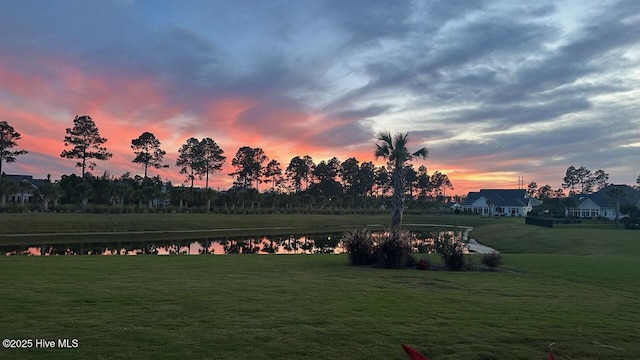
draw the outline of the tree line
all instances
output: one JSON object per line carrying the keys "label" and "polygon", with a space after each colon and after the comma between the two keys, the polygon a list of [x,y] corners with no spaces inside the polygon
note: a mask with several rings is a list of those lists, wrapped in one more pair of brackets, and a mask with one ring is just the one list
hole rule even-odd
{"label": "tree line", "polygon": [[[182,206],[204,206],[238,204],[262,204],[270,197],[270,206],[293,206],[297,201],[275,201],[276,195],[286,198],[306,198],[306,202],[321,206],[385,206],[385,202],[376,205],[365,199],[390,197],[394,186],[392,169],[395,165],[402,166],[403,187],[401,191],[410,200],[443,202],[447,191],[454,187],[446,174],[436,171],[429,176],[425,165],[416,168],[404,160],[401,165],[389,163],[385,166],[375,166],[371,161],[361,162],[353,156],[341,162],[337,157],[315,163],[310,155],[294,156],[285,167],[277,159],[272,159],[259,147],[244,146],[239,148],[231,160],[233,184],[231,188],[223,192],[214,192],[209,185],[210,177],[222,171],[223,164],[228,160],[222,148],[211,138],[190,138],[180,147],[175,165],[188,187],[181,185],[177,186],[156,176],[149,176],[149,170],[170,167],[163,159],[167,152],[161,148],[161,143],[152,132],[144,132],[138,137],[131,140],[131,148],[134,156],[132,162],[142,167],[143,175],[132,176],[129,171],[121,176],[114,176],[106,172],[100,176],[91,175],[97,160],[108,161],[112,156],[105,146],[107,139],[101,136],[95,123],[89,115],[74,117],[73,127],[67,128],[64,140],[65,150],[60,153],[60,157],[75,160],[81,175],[64,175],[57,181],[46,180],[38,194],[41,201],[56,206],[60,204],[82,204],[83,208],[89,203],[115,206],[127,204],[150,207],[169,203]],[[28,152],[24,150],[14,150],[21,135],[5,122],[0,122],[0,131],[2,135],[0,169],[3,161],[14,162],[18,156]],[[10,184],[3,180],[3,199],[19,190],[20,184]],[[194,188],[195,179],[205,181],[204,189]],[[377,149],[375,155],[379,157],[388,158]],[[259,194],[271,194],[266,197]]]}
{"label": "tree line", "polygon": [[[572,165],[568,167],[562,180],[561,188],[554,189],[548,184],[540,186],[534,181],[530,182],[527,187],[527,196],[540,199],[561,198],[567,197],[566,190],[568,190],[568,197],[578,194],[591,194],[605,188],[609,185],[609,174],[603,170],[599,169],[593,172],[584,166],[576,167]],[[640,190],[640,174],[636,180],[636,189]]]}
{"label": "tree line", "polygon": [[[374,155],[388,159],[386,166],[375,166],[371,161],[361,162],[353,157],[340,161],[337,157],[316,163],[310,155],[294,156],[285,167],[277,159],[270,159],[262,148],[247,146],[240,147],[231,161],[233,184],[225,193],[242,194],[231,203],[259,203],[260,193],[283,194],[307,196],[306,200],[321,204],[333,200],[333,204],[361,204],[363,198],[388,197],[390,201],[394,192],[410,200],[426,201],[438,204],[451,197],[446,196],[447,190],[453,190],[453,185],[446,174],[436,171],[429,175],[425,165],[416,168],[408,161],[396,165],[384,151],[395,151],[392,145],[399,140],[402,148],[406,139],[395,139],[388,133],[380,133]],[[214,197],[209,185],[210,177],[220,172],[227,159],[219,145],[211,138],[190,138],[180,147],[175,165],[189,187],[175,186],[169,181],[163,181],[159,176],[149,177],[148,172],[150,168],[158,169],[170,166],[164,162],[165,151],[153,133],[145,132],[130,142],[134,157],[131,162],[142,166],[143,176],[133,176],[128,172],[119,177],[106,173],[101,176],[93,176],[90,172],[96,168],[96,160],[107,161],[113,156],[104,145],[108,140],[101,136],[95,123],[89,115],[74,117],[72,128],[67,128],[64,140],[65,150],[61,152],[60,157],[76,160],[76,166],[81,169],[80,176],[64,175],[56,182],[47,181],[39,191],[40,200],[47,198],[59,200],[63,203],[79,203],[85,206],[89,200],[98,204],[148,204],[148,208],[158,204],[203,205],[210,207],[213,198],[221,199],[220,193]],[[607,186],[609,174],[602,170],[591,171],[583,166],[577,168],[572,165],[566,171],[561,188],[554,189],[548,184],[540,186],[535,182],[528,183],[527,192],[530,197],[542,199],[561,198],[579,193],[588,194]],[[2,164],[16,161],[18,156],[26,154],[27,150],[14,150],[22,136],[5,121],[0,121],[0,175],[3,175]],[[10,184],[2,177],[0,181],[3,205],[7,196],[20,190],[20,184]],[[204,180],[205,189],[194,189],[195,179]],[[401,154],[403,159],[410,160],[412,156],[422,157],[421,153]],[[394,183],[394,174],[391,169],[401,169],[395,176],[401,176],[403,181]],[[107,199],[103,188],[112,188]],[[636,181],[640,189],[640,174]],[[401,186],[395,192],[393,186]],[[50,191],[52,196],[42,195]]]}

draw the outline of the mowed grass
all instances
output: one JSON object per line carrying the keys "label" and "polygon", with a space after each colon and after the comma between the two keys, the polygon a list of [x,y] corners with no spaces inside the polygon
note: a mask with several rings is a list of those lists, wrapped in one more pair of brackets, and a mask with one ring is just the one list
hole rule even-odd
{"label": "mowed grass", "polygon": [[484,244],[509,253],[533,253],[550,254],[554,253],[584,255],[598,254],[625,255],[639,256],[640,231],[624,230],[622,224],[619,229],[607,228],[552,228],[530,225],[524,226],[524,219],[514,218],[495,218],[479,224],[472,232],[472,237]]}
{"label": "mowed grass", "polygon": [[[640,238],[635,231],[597,229],[575,234],[578,229],[548,229],[524,225],[522,219],[471,219],[477,222],[472,236],[505,252],[504,272],[464,272],[388,270],[347,266],[345,255],[250,255],[55,257],[0,257],[0,338],[41,339],[78,338],[79,346],[75,349],[0,349],[0,359],[173,359],[178,358],[201,359],[406,359],[399,344],[409,343],[433,360],[454,359],[546,359],[548,345],[552,342],[558,359],[637,359],[640,352],[638,324],[640,320]],[[589,245],[574,253],[579,237]],[[470,260],[480,269],[480,257],[474,256]],[[548,241],[550,251],[537,243]]]}
{"label": "mowed grass", "polygon": [[[149,214],[95,214],[73,213],[0,213],[0,234],[33,233],[86,232],[130,231],[155,231],[229,229],[285,226],[301,228],[309,228],[348,225],[360,225],[375,224],[390,225],[390,215],[365,215],[355,214],[333,215],[303,214],[273,214],[249,215],[165,213]],[[490,223],[490,219],[472,216],[440,215],[404,215],[404,223],[425,223],[474,225]]]}
{"label": "mowed grass", "polygon": [[[230,215],[222,214],[109,214],[59,213],[0,213],[0,245],[85,242],[114,241],[142,241],[176,239],[194,239],[210,237],[245,236],[300,233],[345,231],[352,228],[366,226],[373,229],[384,229],[389,227],[390,215],[360,215],[356,214],[336,215],[301,214]],[[459,224],[472,225],[489,223],[489,220],[477,217],[457,216],[438,216],[406,215],[403,220],[407,224]]]}
{"label": "mowed grass", "polygon": [[73,213],[6,213],[0,215],[0,234],[41,233],[105,232],[162,231],[226,229],[250,228],[287,226],[301,228],[309,228],[327,226],[362,224],[374,222],[389,223],[389,216],[350,215],[346,216],[334,215],[300,215],[278,214],[252,215],[200,214],[179,213],[175,214],[160,213],[156,214],[95,214]]}

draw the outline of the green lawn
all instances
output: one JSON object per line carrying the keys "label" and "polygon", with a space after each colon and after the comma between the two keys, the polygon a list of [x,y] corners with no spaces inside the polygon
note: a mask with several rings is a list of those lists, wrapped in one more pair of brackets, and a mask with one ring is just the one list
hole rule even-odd
{"label": "green lawn", "polygon": [[548,254],[553,253],[587,255],[593,254],[632,255],[640,255],[640,231],[635,230],[624,230],[621,225],[620,229],[604,228],[550,228],[532,225],[523,226],[524,219],[499,218],[488,221],[474,229],[472,236],[482,243],[508,253],[537,253]]}
{"label": "green lawn", "polygon": [[[40,339],[78,338],[77,349],[0,349],[0,359],[251,359],[406,359],[399,343],[409,343],[433,360],[458,359],[546,359],[547,346],[554,342],[557,359],[637,359],[640,352],[637,329],[640,318],[640,232],[616,230],[549,229],[523,225],[523,219],[485,219],[461,217],[476,227],[472,236],[505,252],[505,271],[495,273],[400,270],[348,267],[345,255],[230,255],[220,256],[0,257],[0,280],[1,338]],[[375,223],[384,219],[343,217],[344,223]],[[480,269],[480,257],[470,259]],[[575,247],[580,238],[588,245]],[[244,223],[248,218],[226,221]],[[404,219],[412,222],[432,219]]]}
{"label": "green lawn", "polygon": [[[367,226],[371,228],[388,228],[390,221],[390,215],[326,215],[304,214],[297,215],[285,214],[253,215],[193,214],[94,214],[72,213],[0,213],[0,245],[6,245],[26,243],[41,243],[43,238],[52,243],[85,242],[88,238],[92,241],[174,239],[178,237],[185,239],[194,239],[206,237],[216,237],[250,235],[270,235],[291,232],[299,233],[344,231],[356,227]],[[462,224],[466,225],[489,224],[490,220],[477,217],[457,216],[429,216],[407,215],[403,218],[406,224]],[[38,235],[47,233],[68,234],[63,236],[48,236]],[[35,236],[23,236],[31,233]],[[144,234],[135,232],[152,232]],[[89,237],[85,233],[94,234]],[[76,236],[70,234],[80,233]]]}
{"label": "green lawn", "polygon": [[[322,226],[380,224],[388,226],[390,222],[390,215],[359,215],[355,214],[343,215],[288,214],[242,215],[210,214],[187,214],[183,213],[171,214],[162,213],[154,214],[95,214],[73,213],[0,213],[0,234],[23,233],[74,232],[180,230],[178,229],[202,230],[226,228],[264,227],[285,226],[311,228]],[[446,215],[439,216],[429,215],[404,215],[404,223],[425,223],[479,225],[490,223],[491,219],[468,216]]]}

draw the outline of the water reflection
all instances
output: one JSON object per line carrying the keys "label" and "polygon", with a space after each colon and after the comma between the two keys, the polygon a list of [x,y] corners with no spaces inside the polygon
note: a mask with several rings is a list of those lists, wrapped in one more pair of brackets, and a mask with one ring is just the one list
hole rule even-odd
{"label": "water reflection", "polygon": [[[150,241],[121,241],[42,244],[6,245],[0,246],[0,255],[52,256],[57,255],[144,255],[148,254],[167,255],[184,254],[188,255],[211,254],[294,254],[341,253],[345,251],[340,241],[343,233],[332,233],[301,235],[267,236],[257,236],[226,238],[185,239]],[[442,235],[453,236],[453,231],[421,231],[411,233],[411,244],[414,251],[419,252],[429,252],[434,238]],[[384,232],[374,232],[374,236],[383,236]]]}

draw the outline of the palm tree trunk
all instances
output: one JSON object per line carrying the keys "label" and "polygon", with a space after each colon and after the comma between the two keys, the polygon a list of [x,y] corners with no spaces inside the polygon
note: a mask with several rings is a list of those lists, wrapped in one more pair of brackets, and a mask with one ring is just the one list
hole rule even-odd
{"label": "palm tree trunk", "polygon": [[403,179],[402,168],[396,167],[394,170],[392,177],[392,181],[394,189],[393,195],[392,208],[392,231],[399,231],[402,219],[404,208],[404,184]]}

